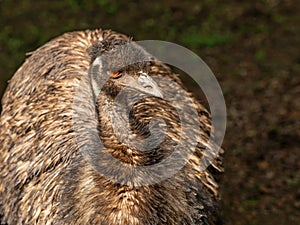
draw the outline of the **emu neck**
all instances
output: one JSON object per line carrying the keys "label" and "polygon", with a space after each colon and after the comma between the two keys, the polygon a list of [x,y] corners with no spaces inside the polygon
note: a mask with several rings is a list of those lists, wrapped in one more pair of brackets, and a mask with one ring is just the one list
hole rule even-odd
{"label": "emu neck", "polygon": [[[141,112],[133,112],[132,109],[137,101],[138,98],[140,100],[139,93],[120,93],[114,98],[104,92],[98,96],[98,111],[100,128],[99,126],[99,135],[104,144],[109,150],[110,153],[120,160],[135,165],[149,165],[161,160],[169,151],[163,147],[165,136],[161,134],[162,127],[159,125],[163,124],[161,120],[155,120],[148,110],[146,109]],[[143,115],[133,115],[139,113]]]}

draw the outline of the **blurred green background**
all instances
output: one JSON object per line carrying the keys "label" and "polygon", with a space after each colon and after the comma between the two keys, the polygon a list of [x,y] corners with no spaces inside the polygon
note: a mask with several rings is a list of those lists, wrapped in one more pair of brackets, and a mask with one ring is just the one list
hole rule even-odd
{"label": "blurred green background", "polygon": [[[225,1],[206,0],[202,1],[157,0],[147,1],[125,1],[103,0],[92,1],[66,0],[56,1],[0,0],[0,95],[1,97],[8,81],[25,59],[25,53],[35,49],[54,37],[68,31],[98,28],[110,29],[133,36],[135,40],[156,39],[174,42],[193,50],[208,64],[215,74],[224,92],[228,113],[227,133],[224,142],[225,153],[224,164],[226,171],[221,180],[220,187],[224,217],[228,224],[258,224],[299,224],[300,212],[300,156],[299,152],[300,140],[300,127],[299,123],[300,113],[300,97],[299,12],[299,2],[291,0],[237,1],[233,0]],[[189,79],[185,84],[200,98],[199,88]]]}

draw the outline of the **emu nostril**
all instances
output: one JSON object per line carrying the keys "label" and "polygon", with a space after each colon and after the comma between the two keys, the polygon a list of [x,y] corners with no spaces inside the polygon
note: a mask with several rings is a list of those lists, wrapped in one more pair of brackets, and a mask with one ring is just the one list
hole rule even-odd
{"label": "emu nostril", "polygon": [[145,85],[144,88],[148,89],[152,89],[154,88],[150,85]]}

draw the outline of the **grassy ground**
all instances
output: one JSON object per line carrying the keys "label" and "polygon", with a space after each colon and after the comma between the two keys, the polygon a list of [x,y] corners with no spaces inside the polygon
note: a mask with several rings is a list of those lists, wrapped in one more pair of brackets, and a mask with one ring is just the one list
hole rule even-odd
{"label": "grassy ground", "polygon": [[[148,39],[158,39],[175,42],[194,50],[213,70],[224,92],[228,113],[228,125],[224,145],[225,150],[224,163],[226,172],[222,178],[220,190],[223,196],[222,205],[227,224],[247,225],[278,224],[297,224],[300,217],[300,123],[300,83],[299,26],[300,22],[299,11],[299,4],[292,0],[237,1],[231,0],[225,3],[211,0],[195,1],[163,0],[122,2],[109,0],[88,1],[70,0],[58,1],[0,0],[0,97],[8,80],[24,60],[26,52],[30,52],[50,39],[64,32],[89,28],[109,28],[130,35],[139,40]],[[198,89],[193,82],[186,81],[187,85],[197,94]]]}

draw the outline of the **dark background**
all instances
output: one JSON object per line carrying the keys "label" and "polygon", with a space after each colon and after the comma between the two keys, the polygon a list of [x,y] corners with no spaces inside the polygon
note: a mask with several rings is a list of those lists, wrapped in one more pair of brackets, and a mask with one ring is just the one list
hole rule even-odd
{"label": "dark background", "polygon": [[[299,152],[300,140],[300,98],[300,66],[299,47],[300,3],[292,0],[236,1],[232,0],[221,2],[211,0],[197,1],[166,0],[162,1],[120,1],[106,0],[90,1],[68,0],[58,1],[0,0],[0,95],[1,97],[9,79],[25,59],[25,53],[35,49],[54,37],[68,31],[98,28],[107,28],[133,36],[137,40],[158,39],[178,43],[194,51],[210,66],[221,85],[226,101],[228,113],[227,131],[224,142],[225,153],[224,158],[225,173],[219,188],[222,195],[222,207],[227,224],[255,225],[276,224],[297,224],[300,217],[300,156]],[[185,83],[197,96],[201,96],[194,82],[189,80]]]}

